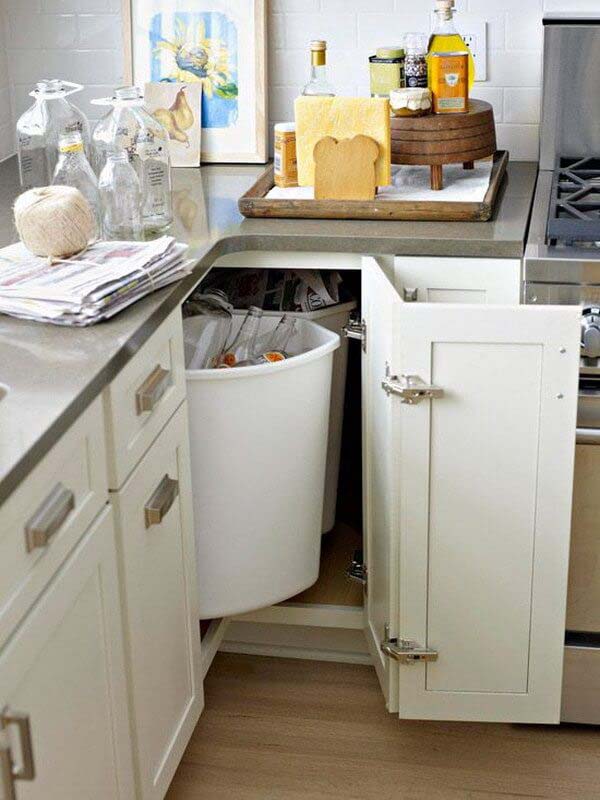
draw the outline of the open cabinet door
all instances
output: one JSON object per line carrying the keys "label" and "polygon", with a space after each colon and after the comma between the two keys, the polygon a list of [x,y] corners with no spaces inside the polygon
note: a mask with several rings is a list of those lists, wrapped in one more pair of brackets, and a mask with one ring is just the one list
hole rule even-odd
{"label": "open cabinet door", "polygon": [[395,408],[380,386],[386,365],[392,361],[394,320],[398,318],[402,301],[392,284],[374,259],[363,258],[361,304],[363,319],[366,324],[366,344],[363,348],[362,367],[362,401],[364,541],[363,559],[367,569],[367,583],[364,598],[364,629],[369,648],[382,688],[388,709],[396,712],[398,708],[398,666],[383,655],[381,645],[389,625],[389,635],[397,635],[398,546],[399,538],[395,535],[398,525],[393,515],[399,510],[395,498],[393,459],[396,449],[392,444],[392,414]]}
{"label": "open cabinet door", "polygon": [[[579,308],[396,303],[393,307],[392,375],[386,383],[393,408],[391,428],[381,439],[381,458],[391,447],[398,447],[389,512],[399,543],[398,633],[389,644],[390,657],[398,663],[399,711],[402,718],[558,723],[560,710],[579,359]],[[379,366],[382,377],[388,355],[381,353]]]}

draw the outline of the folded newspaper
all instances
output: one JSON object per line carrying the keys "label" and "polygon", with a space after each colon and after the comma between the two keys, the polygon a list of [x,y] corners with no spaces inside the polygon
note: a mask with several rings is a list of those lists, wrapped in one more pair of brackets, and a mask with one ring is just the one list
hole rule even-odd
{"label": "folded newspaper", "polygon": [[173,237],[164,236],[151,242],[115,241],[94,243],[82,254],[50,264],[47,259],[32,255],[21,242],[0,250],[0,313],[27,319],[62,325],[86,326],[111,317],[146,295],[179,279],[190,272],[192,262],[183,259],[188,246],[176,242]]}

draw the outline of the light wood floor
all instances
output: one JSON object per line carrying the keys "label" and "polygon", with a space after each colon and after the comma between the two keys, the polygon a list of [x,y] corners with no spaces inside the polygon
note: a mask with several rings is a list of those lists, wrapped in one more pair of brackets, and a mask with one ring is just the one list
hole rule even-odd
{"label": "light wood floor", "polygon": [[352,527],[341,522],[337,522],[334,528],[322,537],[319,579],[313,586],[285,602],[315,604],[326,604],[348,606],[363,606],[363,591],[361,585],[346,578],[345,571],[349,567],[355,551],[362,548],[362,535]]}
{"label": "light wood floor", "polygon": [[494,725],[488,724],[402,722],[386,712],[375,675],[370,667],[224,654],[218,654],[206,680],[206,707],[168,794],[168,800],[402,800],[514,800],[518,798],[548,798],[564,800],[597,800],[600,796],[600,732],[597,728]]}

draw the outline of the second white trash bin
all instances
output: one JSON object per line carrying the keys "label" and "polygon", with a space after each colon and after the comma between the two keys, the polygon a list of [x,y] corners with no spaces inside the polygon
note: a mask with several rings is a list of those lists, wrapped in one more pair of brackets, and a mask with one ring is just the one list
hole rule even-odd
{"label": "second white trash bin", "polygon": [[[314,323],[299,318],[289,351],[303,353],[280,363],[221,370],[186,370],[200,610],[201,619],[235,615],[280,602],[311,586],[318,578],[333,359],[334,352],[340,345],[340,336]],[[263,318],[263,331],[276,327],[279,316]],[[243,317],[236,314],[233,325],[239,327]]]}

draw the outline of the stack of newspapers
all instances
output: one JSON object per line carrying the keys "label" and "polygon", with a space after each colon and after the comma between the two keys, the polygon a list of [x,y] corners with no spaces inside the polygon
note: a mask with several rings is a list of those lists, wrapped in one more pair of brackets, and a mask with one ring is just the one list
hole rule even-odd
{"label": "stack of newspapers", "polygon": [[164,236],[151,242],[105,241],[94,243],[81,254],[49,263],[48,259],[32,255],[21,242],[0,250],[0,313],[61,325],[86,326],[110,317],[151,292],[178,280],[189,272],[192,263],[184,258],[188,246],[176,242],[172,237]]}

